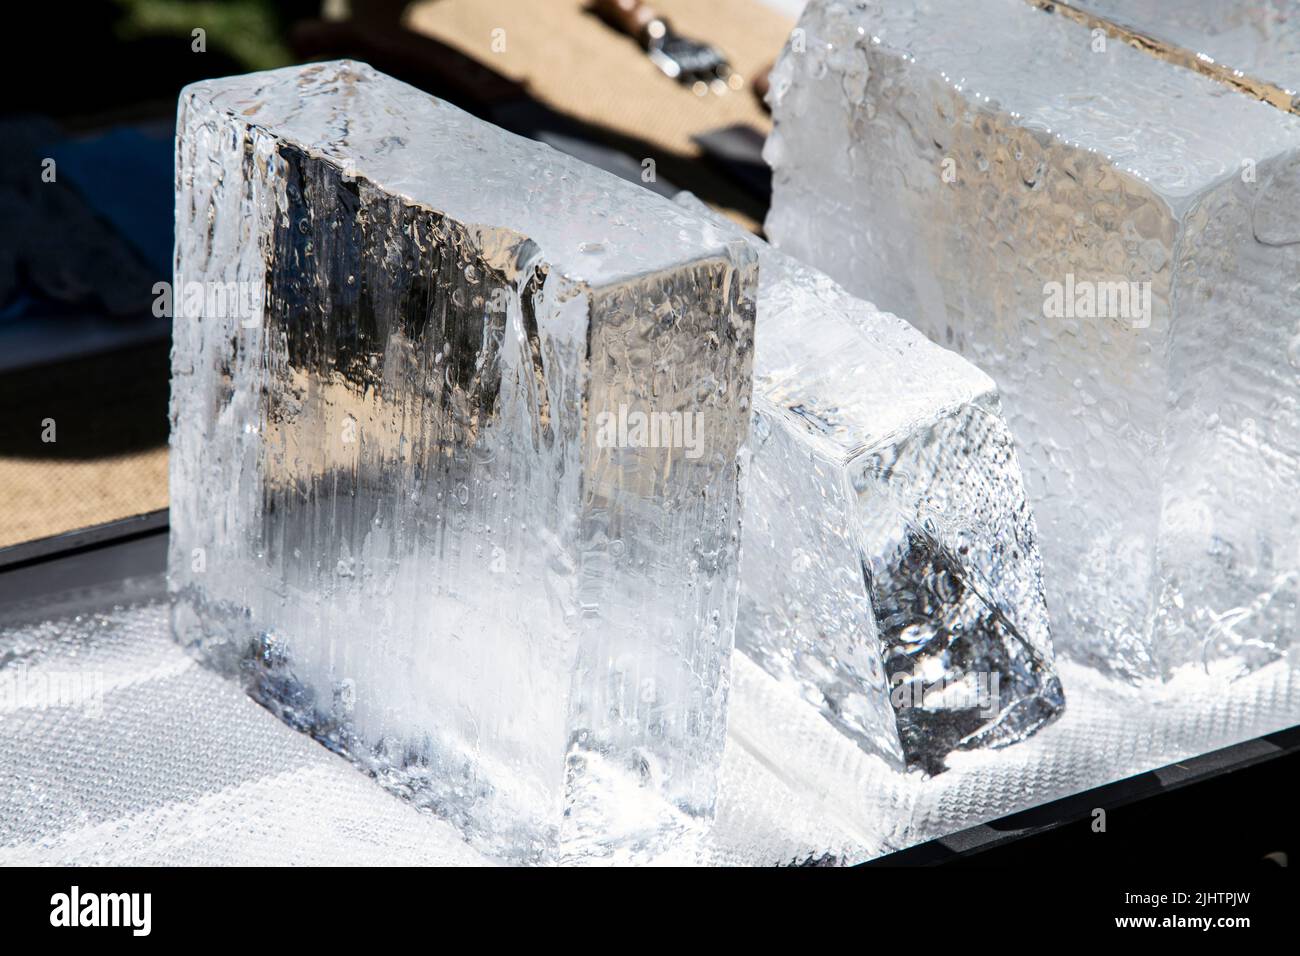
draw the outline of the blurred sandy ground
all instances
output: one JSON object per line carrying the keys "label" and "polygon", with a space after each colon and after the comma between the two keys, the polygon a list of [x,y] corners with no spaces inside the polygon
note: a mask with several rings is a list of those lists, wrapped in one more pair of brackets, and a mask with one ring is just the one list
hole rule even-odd
{"label": "blurred sandy ground", "polygon": [[[168,344],[163,342],[72,360],[52,366],[7,371],[0,376],[0,547],[167,507]],[[45,441],[52,420],[54,442]]]}
{"label": "blurred sandy ground", "polygon": [[0,516],[0,547],[114,520],[167,507],[167,448],[159,448],[83,462],[50,463],[36,460],[0,459],[0,487],[4,489],[5,504]]}
{"label": "blurred sandy ground", "polygon": [[[661,149],[685,157],[698,158],[700,151],[690,140],[690,136],[735,123],[746,123],[766,134],[771,126],[767,115],[749,89],[723,96],[700,96],[664,76],[633,40],[616,32],[576,0],[431,0],[411,4],[406,11],[407,27],[447,42],[510,78],[527,83],[532,96],[575,118],[632,137],[650,140]],[[746,80],[772,63],[794,23],[792,18],[757,0],[656,0],[652,4],[681,35],[713,44],[726,54],[733,68]],[[503,36],[505,50],[493,52],[493,35]]]}

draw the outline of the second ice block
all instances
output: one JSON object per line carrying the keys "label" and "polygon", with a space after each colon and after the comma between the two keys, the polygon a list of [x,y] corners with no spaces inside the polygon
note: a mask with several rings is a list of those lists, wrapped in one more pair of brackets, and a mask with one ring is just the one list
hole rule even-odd
{"label": "second ice block", "polygon": [[[992,379],[955,353],[933,344],[905,321],[851,295],[824,275],[748,236],[758,251],[760,266],[750,473],[743,538],[738,646],[775,677],[791,683],[841,731],[894,766],[912,765],[937,773],[952,750],[1002,746],[1026,738],[1061,712],[1065,699],[1055,669],[1033,513],[1027,503],[1016,453]],[[683,196],[681,201],[706,214],[698,201]]]}
{"label": "second ice block", "polygon": [[194,84],[182,94],[178,127],[177,290],[254,289],[247,312],[206,305],[201,316],[176,316],[173,360],[171,576],[178,638],[246,677],[254,695],[418,801],[427,803],[516,856],[543,857],[560,842],[564,810],[575,789],[615,772],[649,800],[697,815],[710,813],[724,736],[727,665],[734,635],[739,510],[737,453],[747,435],[756,272],[753,252],[648,192],[498,129],[359,63],[337,62]]}

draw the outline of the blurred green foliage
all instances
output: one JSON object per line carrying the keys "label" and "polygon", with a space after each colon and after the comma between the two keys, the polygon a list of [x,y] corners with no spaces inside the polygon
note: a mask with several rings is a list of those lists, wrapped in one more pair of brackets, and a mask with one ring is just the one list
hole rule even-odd
{"label": "blurred green foliage", "polygon": [[269,69],[293,63],[292,54],[283,41],[282,5],[266,0],[135,0],[113,0],[121,13],[115,23],[116,38],[125,42],[160,36],[182,36],[188,39],[195,28],[205,29],[207,49],[222,52],[251,70]]}

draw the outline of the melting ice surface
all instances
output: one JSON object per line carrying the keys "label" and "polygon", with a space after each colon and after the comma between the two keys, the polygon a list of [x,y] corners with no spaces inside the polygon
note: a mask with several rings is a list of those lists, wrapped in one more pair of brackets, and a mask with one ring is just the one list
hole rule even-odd
{"label": "melting ice surface", "polygon": [[[1047,595],[1057,652],[1134,683],[1170,679],[1182,668],[1252,670],[1284,656],[1300,624],[1300,303],[1300,119],[1195,73],[1112,40],[1101,49],[1086,26],[1019,0],[814,3],[801,19],[806,52],[787,49],[772,77],[775,129],[766,153],[774,168],[774,203],[766,225],[773,242],[969,358],[997,380],[1039,526]],[[1168,5],[1162,29],[1205,10],[1210,4]]]}
{"label": "melting ice surface", "polygon": [[[727,674],[734,633],[739,509],[737,454],[747,434],[756,267],[749,247],[646,191],[481,122],[360,63],[335,62],[194,84],[182,93],[178,126],[177,273],[186,283],[254,285],[258,311],[176,319],[173,357],[170,569],[177,637],[246,681],[253,695],[417,802],[431,806],[496,851],[521,860],[548,858],[607,809],[619,813],[618,837],[635,845],[667,826],[711,813],[725,729]],[[602,421],[639,414],[666,424],[667,440],[598,441]],[[687,415],[695,426],[689,448],[671,439]]]}
{"label": "melting ice surface", "polygon": [[1300,90],[1300,5],[1292,0],[1183,0],[1172,6],[1162,0],[1077,0],[1076,7],[1122,27],[1135,30],[1156,40],[1211,60],[1229,70],[1246,74],[1249,79],[1272,84],[1295,93]]}

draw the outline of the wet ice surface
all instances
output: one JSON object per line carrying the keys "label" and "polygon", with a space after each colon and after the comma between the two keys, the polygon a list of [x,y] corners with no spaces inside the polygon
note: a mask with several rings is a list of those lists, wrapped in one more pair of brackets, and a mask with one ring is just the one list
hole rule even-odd
{"label": "wet ice surface", "polygon": [[[901,319],[850,295],[827,277],[749,236],[760,261],[750,473],[742,542],[742,576],[737,645],[775,677],[788,682],[867,751],[894,763],[939,772],[951,750],[1010,744],[1029,736],[1065,706],[1055,670],[1034,523],[993,381],[967,361],[935,345]],[[686,194],[677,200],[704,215],[715,214]]]}
{"label": "wet ice surface", "polygon": [[[178,638],[195,645],[286,720],[324,740],[399,791],[523,858],[545,857],[566,840],[593,846],[580,832],[626,773],[635,782],[617,803],[631,845],[654,839],[658,824],[711,813],[724,734],[726,677],[734,631],[739,503],[736,455],[747,430],[755,267],[748,247],[645,190],[490,126],[361,64],[338,62],[199,83],[183,92],[178,127],[178,282],[249,282],[259,290],[253,315],[177,316],[173,349],[171,569]],[[603,441],[602,421],[654,414],[668,431]],[[646,833],[635,832],[633,807],[645,813]]]}
{"label": "wet ice surface", "polygon": [[[171,638],[165,599],[113,606],[110,593],[76,615],[0,629],[0,865],[247,865],[480,864],[494,862],[447,822],[391,794],[321,745],[285,726],[222,676],[193,661]],[[1277,661],[1236,682],[1217,674],[1185,674],[1156,693],[1144,693],[1067,661],[1061,675],[1071,688],[1071,705],[1062,718],[1016,748],[953,754],[951,771],[933,778],[893,771],[832,728],[813,708],[738,654],[716,816],[710,824],[695,820],[654,852],[651,861],[727,865],[856,862],[1062,796],[1291,725],[1300,719],[1300,659]],[[56,675],[63,686],[99,687],[100,694],[55,705],[31,688]]]}
{"label": "wet ice surface", "polygon": [[[1100,50],[1086,27],[1018,0],[922,1],[916,4],[813,2],[803,16],[805,52],[787,49],[772,77],[775,129],[766,153],[774,168],[774,202],[766,227],[774,243],[965,355],[997,381],[1036,515],[1056,652],[1138,683],[1225,660],[1243,674],[1285,654],[1300,623],[1300,330],[1294,277],[1300,269],[1300,120],[1213,81],[1112,40]],[[1050,308],[1051,289],[1071,291],[1071,311]],[[1127,303],[1110,291],[1138,289]]]}
{"label": "wet ice surface", "polygon": [[1275,84],[1294,93],[1300,92],[1300,5],[1293,0],[1180,0],[1175,5],[1162,0],[1075,0],[1076,7],[1152,37],[1212,58],[1215,62],[1264,82]]}

